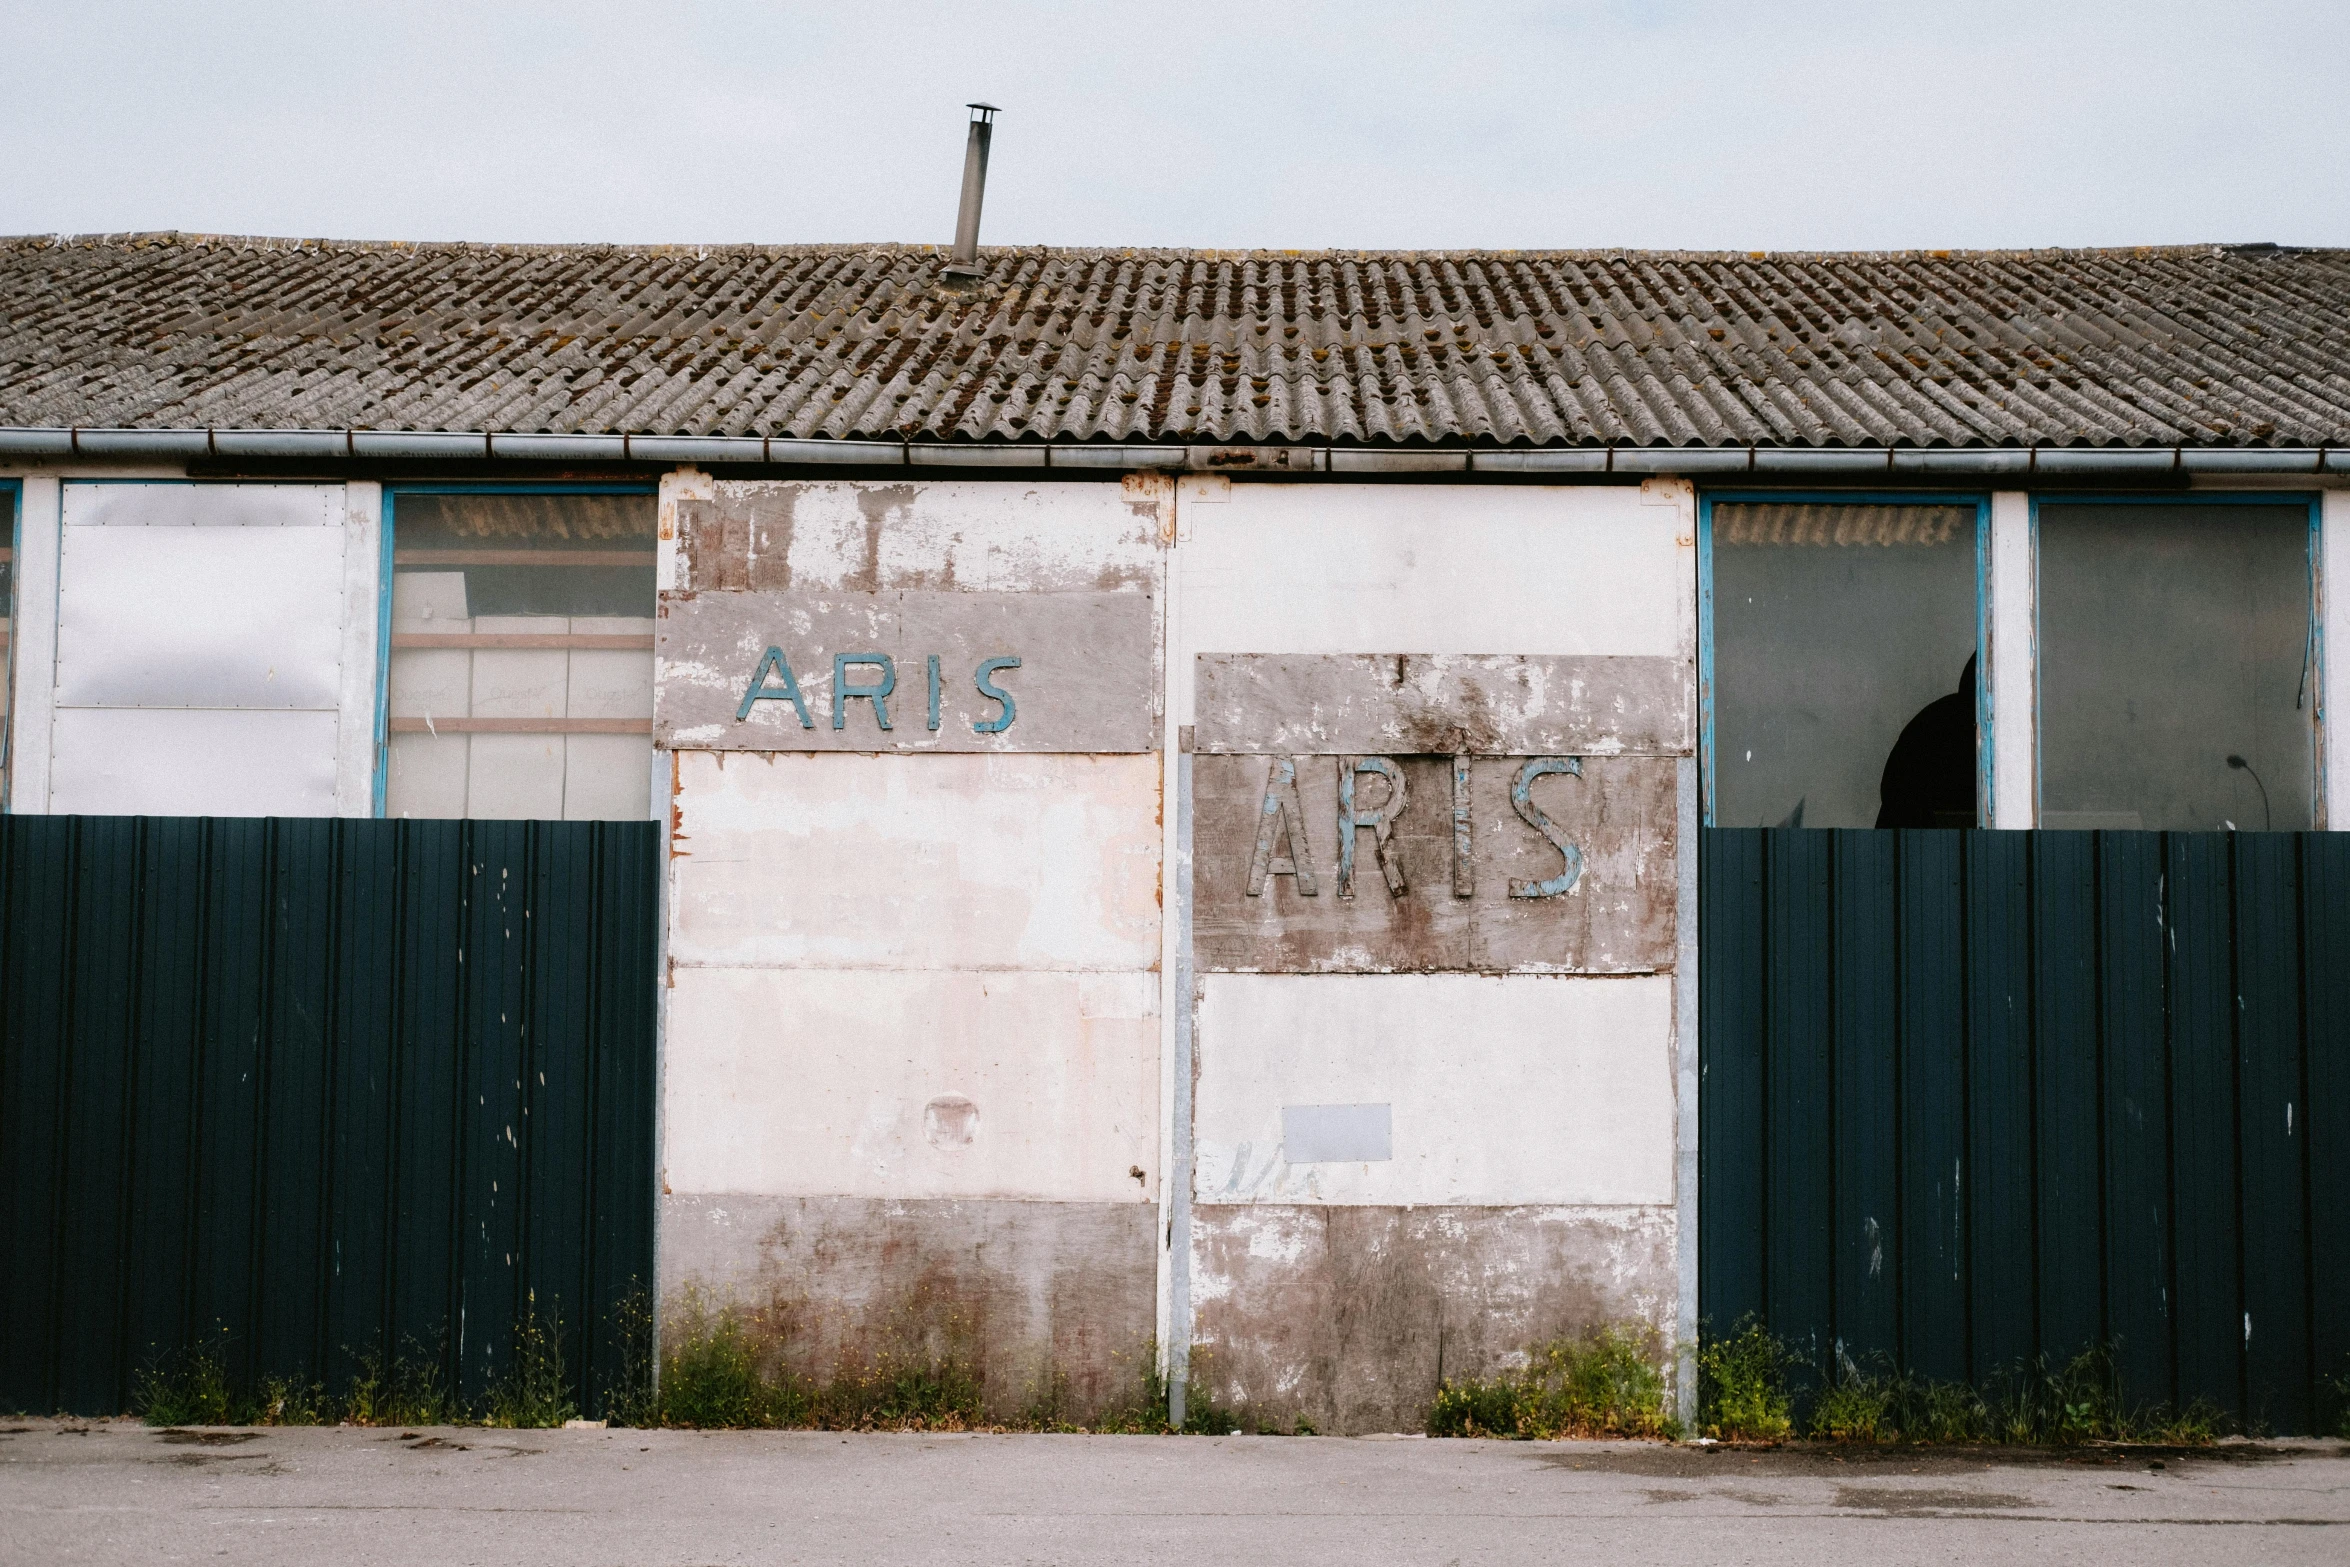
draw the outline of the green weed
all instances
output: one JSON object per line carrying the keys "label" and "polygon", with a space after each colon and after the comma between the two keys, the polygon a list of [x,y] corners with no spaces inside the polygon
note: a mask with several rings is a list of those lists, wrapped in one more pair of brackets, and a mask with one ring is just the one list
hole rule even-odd
{"label": "green weed", "polygon": [[1701,1342],[1699,1353],[1699,1429],[1714,1439],[1774,1441],[1787,1437],[1793,1429],[1792,1403],[1787,1386],[1788,1353],[1785,1345],[1750,1316],[1727,1338]]}
{"label": "green weed", "polygon": [[1862,1366],[1840,1351],[1818,1373],[1816,1387],[1801,1396],[1789,1390],[1789,1376],[1799,1359],[1757,1322],[1747,1318],[1733,1335],[1701,1346],[1701,1430],[1708,1436],[1733,1440],[1775,1440],[1799,1433],[1817,1441],[1868,1443],[2066,1445],[2095,1441],[2195,1446],[2212,1442],[2229,1427],[2224,1413],[2204,1398],[2177,1409],[2163,1404],[2132,1405],[2125,1399],[2113,1348],[2092,1348],[2053,1368],[2044,1357],[2011,1367],[1979,1386],[1918,1376],[1879,1356]]}
{"label": "green weed", "polygon": [[551,1311],[542,1319],[532,1290],[524,1316],[516,1323],[512,1358],[504,1373],[491,1385],[486,1398],[482,1424],[495,1427],[522,1428],[556,1428],[578,1414],[563,1353],[560,1313]]}
{"label": "green weed", "polygon": [[1525,1370],[1496,1378],[1449,1381],[1441,1387],[1428,1418],[1431,1436],[1486,1436],[1543,1439],[1578,1437],[1670,1438],[1679,1435],[1679,1424],[1668,1405],[1659,1339],[1653,1331],[1605,1325],[1577,1338],[1558,1340],[1532,1350]]}
{"label": "green weed", "polygon": [[228,1337],[224,1330],[183,1351],[158,1357],[135,1375],[133,1386],[133,1409],[147,1424],[159,1426],[216,1425],[231,1423],[231,1398],[226,1367]]}
{"label": "green weed", "polygon": [[736,1313],[729,1309],[711,1311],[696,1294],[689,1294],[672,1323],[657,1396],[646,1405],[644,1424],[713,1429],[762,1427],[791,1423],[782,1418],[789,1400],[776,1381],[763,1373],[750,1338]]}
{"label": "green weed", "polygon": [[362,1358],[360,1372],[352,1379],[343,1400],[342,1420],[362,1427],[457,1424],[461,1416],[443,1383],[437,1356],[396,1357],[387,1364],[379,1354],[371,1352]]}

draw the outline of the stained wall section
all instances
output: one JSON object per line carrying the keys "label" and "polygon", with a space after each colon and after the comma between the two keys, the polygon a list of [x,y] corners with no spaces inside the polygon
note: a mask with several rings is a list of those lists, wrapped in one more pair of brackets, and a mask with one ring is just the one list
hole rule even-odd
{"label": "stained wall section", "polygon": [[[661,1276],[668,1303],[733,1301],[789,1364],[816,1378],[854,1372],[889,1354],[955,1354],[976,1363],[990,1404],[1007,1413],[1054,1393],[1078,1416],[1137,1396],[1153,1323],[1159,1156],[1160,761],[1155,752],[1163,510],[1158,496],[1109,484],[706,483],[674,487],[664,503],[664,585],[656,651],[658,730],[674,748],[664,1072]],[[1142,614],[1125,750],[1023,749],[1027,735],[1101,731],[1055,724],[1051,679],[1094,651],[1055,637],[1074,601],[1125,595]],[[893,654],[892,729],[860,698],[831,726],[833,652],[881,651],[853,641],[817,648],[827,625],[887,620],[912,596],[928,615]],[[990,675],[1023,704],[1019,721],[982,735],[998,704],[964,700],[993,636],[1022,661]],[[777,697],[733,717],[768,645],[796,669],[812,722]],[[924,724],[926,649],[958,684],[935,732]],[[849,678],[878,684],[878,664]]]}
{"label": "stained wall section", "polygon": [[[1441,1378],[1498,1370],[1539,1339],[1608,1322],[1647,1324],[1669,1341],[1677,1320],[1674,1049],[1680,759],[1694,751],[1694,506],[1686,484],[1581,489],[1244,485],[1185,479],[1179,493],[1168,694],[1192,749],[1191,966],[1192,1116],[1189,1229],[1171,1329],[1192,1345],[1192,1393],[1278,1426],[1304,1418],[1323,1431],[1417,1429]],[[1376,829],[1354,831],[1353,898],[1339,898],[1341,782],[1351,779],[1357,816],[1380,814],[1395,785],[1364,754],[1391,764],[1408,797],[1392,825],[1393,880]],[[1260,695],[1234,703],[1241,665],[1259,672]],[[1521,789],[1557,840],[1511,803]],[[1361,682],[1364,667],[1394,671],[1384,691]],[[1295,863],[1310,854],[1320,881],[1310,893]]]}

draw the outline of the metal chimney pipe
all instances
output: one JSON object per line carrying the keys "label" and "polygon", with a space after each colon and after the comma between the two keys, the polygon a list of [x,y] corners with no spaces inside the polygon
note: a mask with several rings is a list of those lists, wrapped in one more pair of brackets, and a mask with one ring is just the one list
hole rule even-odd
{"label": "metal chimney pipe", "polygon": [[946,274],[952,276],[976,277],[982,274],[976,258],[993,118],[999,108],[986,102],[967,105],[971,112],[956,234]]}

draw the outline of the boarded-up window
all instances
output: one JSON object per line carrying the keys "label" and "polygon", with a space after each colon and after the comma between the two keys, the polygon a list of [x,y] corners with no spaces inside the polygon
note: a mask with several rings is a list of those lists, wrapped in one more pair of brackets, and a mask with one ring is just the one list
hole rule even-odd
{"label": "boarded-up window", "polygon": [[2313,822],[2315,707],[2308,510],[2299,502],[2287,505],[2042,505],[2039,515],[2041,825],[2052,828],[2210,830],[2306,830]]}
{"label": "boarded-up window", "polygon": [[1977,749],[1973,679],[1978,642],[1975,507],[1723,502],[1712,509],[1712,820],[1717,826],[1973,826],[1976,819]]}
{"label": "boarded-up window", "polygon": [[348,603],[348,583],[369,565],[371,537],[349,527],[345,486],[71,481],[63,487],[48,809],[59,813],[238,816],[323,816],[367,807],[368,723],[363,701],[347,732],[342,713],[347,689],[362,690],[373,669],[354,650],[373,602]]}
{"label": "boarded-up window", "polygon": [[655,498],[652,494],[446,494],[403,492],[395,496],[386,809],[391,816],[529,819],[644,819],[650,810]]}

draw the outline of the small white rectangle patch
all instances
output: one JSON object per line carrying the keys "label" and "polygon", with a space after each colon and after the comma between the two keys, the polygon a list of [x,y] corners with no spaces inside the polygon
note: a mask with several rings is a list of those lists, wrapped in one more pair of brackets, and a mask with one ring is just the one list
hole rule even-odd
{"label": "small white rectangle patch", "polygon": [[1390,1104],[1284,1105],[1282,1113],[1282,1160],[1291,1165],[1320,1162],[1348,1163],[1392,1160],[1392,1117]]}

